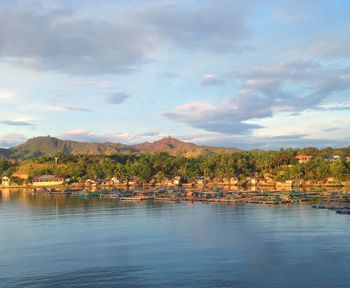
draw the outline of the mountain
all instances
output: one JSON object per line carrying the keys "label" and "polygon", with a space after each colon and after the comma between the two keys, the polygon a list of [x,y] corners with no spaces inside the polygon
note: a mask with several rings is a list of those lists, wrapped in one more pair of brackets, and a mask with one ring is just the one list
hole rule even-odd
{"label": "mountain", "polygon": [[188,156],[199,156],[207,151],[214,152],[220,152],[224,151],[229,152],[235,152],[240,149],[234,148],[213,147],[209,146],[200,146],[192,143],[184,142],[172,137],[167,137],[152,143],[147,142],[139,144],[133,145],[132,146],[136,151],[141,152],[165,152],[172,155],[181,154]]}
{"label": "mountain", "polygon": [[65,140],[61,140],[57,138],[48,136],[46,137],[37,137],[30,139],[24,143],[11,149],[13,156],[17,158],[27,158],[33,156],[48,155],[52,155],[58,153],[73,154],[100,155],[98,154],[109,155],[121,152],[134,152],[131,147],[118,143],[108,143],[110,142],[102,143],[90,143],[75,141]]}
{"label": "mountain", "polygon": [[198,156],[209,151],[214,152],[219,152],[223,151],[232,152],[239,151],[235,148],[226,148],[206,146],[201,146],[191,143],[181,141],[171,137],[167,137],[152,143],[147,142],[133,145],[127,145],[119,143],[112,143],[108,142],[102,143],[91,143],[58,139],[58,138],[48,136],[46,137],[37,137],[30,139],[23,144],[9,149],[0,149],[0,156],[22,159],[43,155],[52,155],[57,153],[61,153],[77,155],[77,154],[94,155],[109,155],[117,153],[135,153],[158,152],[165,152],[174,155],[181,154],[187,156]]}
{"label": "mountain", "polygon": [[137,151],[144,152],[166,152],[170,154],[183,153],[194,150],[198,149],[199,146],[196,145],[191,143],[183,142],[175,138],[169,137],[167,137],[160,140],[156,141],[152,143],[146,142],[134,145],[133,146]]}

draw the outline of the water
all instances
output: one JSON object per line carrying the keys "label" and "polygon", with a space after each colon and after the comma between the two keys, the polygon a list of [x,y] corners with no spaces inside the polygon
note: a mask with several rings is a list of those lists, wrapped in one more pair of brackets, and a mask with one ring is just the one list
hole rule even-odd
{"label": "water", "polygon": [[349,287],[350,275],[350,215],[336,215],[334,211],[312,209],[308,204],[295,205],[267,206],[250,205],[238,206],[221,204],[186,203],[131,203],[97,199],[69,199],[62,197],[32,196],[27,193],[3,191],[0,195],[0,287]]}

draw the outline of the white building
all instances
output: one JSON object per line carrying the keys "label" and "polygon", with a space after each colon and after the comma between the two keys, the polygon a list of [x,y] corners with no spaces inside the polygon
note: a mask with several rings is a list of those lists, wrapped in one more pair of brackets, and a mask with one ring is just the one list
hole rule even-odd
{"label": "white building", "polygon": [[6,176],[3,176],[1,179],[1,186],[5,187],[10,186],[10,178]]}

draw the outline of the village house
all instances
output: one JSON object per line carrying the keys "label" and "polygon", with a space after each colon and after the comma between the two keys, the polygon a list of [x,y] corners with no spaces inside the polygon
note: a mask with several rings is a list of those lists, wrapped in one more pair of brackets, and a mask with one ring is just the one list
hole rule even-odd
{"label": "village house", "polygon": [[239,184],[239,181],[237,177],[231,177],[229,180],[229,184],[232,185],[236,186],[237,185]]}
{"label": "village house", "polygon": [[228,178],[220,178],[216,179],[216,182],[221,184],[228,185],[237,185],[239,181],[238,180],[236,177],[232,177]]}
{"label": "village house", "polygon": [[264,173],[263,178],[267,183],[271,183],[274,182],[275,176],[274,174],[268,173]]}
{"label": "village house", "polygon": [[299,163],[305,163],[311,160],[312,158],[313,160],[313,156],[309,155],[307,155],[299,154],[298,156],[297,154],[295,158],[298,160]]}
{"label": "village house", "polygon": [[275,183],[276,185],[274,178],[275,180],[275,175],[269,173],[265,173],[263,176],[263,180],[262,178],[258,183],[259,186],[275,186]]}
{"label": "village house", "polygon": [[279,182],[281,181],[276,182],[276,186],[277,188],[290,189],[294,186],[294,181],[292,180],[285,180],[287,181]]}
{"label": "village house", "polygon": [[134,176],[126,183],[130,186],[138,186],[142,184],[142,181],[140,180],[141,179],[135,176]]}
{"label": "village house", "polygon": [[155,178],[151,178],[148,183],[149,185],[153,186],[157,185],[157,180]]}
{"label": "village house", "polygon": [[32,182],[32,185],[38,187],[39,187],[58,186],[63,184],[65,179],[61,176],[49,175],[42,175],[44,176],[35,177]]}
{"label": "village house", "polygon": [[10,178],[6,176],[3,176],[1,179],[1,186],[5,187],[10,186]]}
{"label": "village house", "polygon": [[114,185],[128,185],[128,180],[124,180],[118,177],[112,177],[111,179],[111,183]]}
{"label": "village house", "polygon": [[178,186],[182,184],[182,178],[180,176],[176,176],[174,177],[170,180],[171,182],[171,184]]}
{"label": "village house", "polygon": [[223,179],[221,178],[215,178],[210,182],[213,184],[223,184]]}
{"label": "village house", "polygon": [[224,178],[220,179],[220,182],[225,185],[229,185],[230,183],[230,179],[228,178]]}
{"label": "village house", "polygon": [[196,180],[196,184],[199,185],[205,185],[207,181],[206,180],[204,176],[197,176]]}
{"label": "village house", "polygon": [[95,180],[90,179],[86,179],[88,180],[85,180],[84,185],[87,186],[92,186],[97,184]]}
{"label": "village house", "polygon": [[102,185],[105,186],[113,186],[114,184],[112,181],[108,179],[105,179],[102,181]]}
{"label": "village house", "polygon": [[111,180],[111,181],[114,185],[118,185],[122,184],[122,181],[120,179],[116,177],[112,177]]}
{"label": "village house", "polygon": [[324,160],[329,161],[337,161],[341,159],[341,156],[337,155],[333,155],[335,156],[328,156],[324,158]]}
{"label": "village house", "polygon": [[255,186],[259,183],[258,182],[257,178],[253,177],[248,177],[246,178],[247,182],[247,185],[250,186]]}
{"label": "village house", "polygon": [[163,182],[162,180],[161,184],[169,187],[174,186],[179,186],[181,185],[183,180],[181,176],[176,176],[170,179],[163,179]]}

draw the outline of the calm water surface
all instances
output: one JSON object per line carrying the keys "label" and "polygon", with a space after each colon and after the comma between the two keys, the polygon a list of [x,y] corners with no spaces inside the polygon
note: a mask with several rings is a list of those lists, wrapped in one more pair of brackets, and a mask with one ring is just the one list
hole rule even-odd
{"label": "calm water surface", "polygon": [[60,197],[34,196],[21,192],[2,191],[0,195],[0,287],[350,287],[350,215],[336,215],[333,211],[312,209],[310,205],[270,206],[251,205],[239,206],[220,204],[186,203],[130,203],[96,199],[71,199]]}

